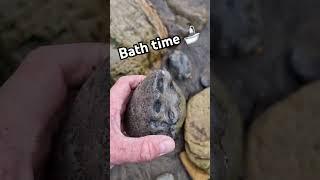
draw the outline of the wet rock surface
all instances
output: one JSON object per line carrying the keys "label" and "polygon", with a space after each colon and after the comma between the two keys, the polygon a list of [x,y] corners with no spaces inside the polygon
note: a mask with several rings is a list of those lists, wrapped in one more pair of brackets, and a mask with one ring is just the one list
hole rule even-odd
{"label": "wet rock surface", "polygon": [[210,172],[210,88],[207,88],[189,99],[187,106],[187,114],[184,127],[184,132],[186,145],[185,146],[186,152],[189,158],[194,164],[208,173]]}
{"label": "wet rock surface", "polygon": [[239,113],[238,107],[234,104],[233,99],[219,79],[213,77],[213,90],[211,94],[211,101],[210,112],[212,113],[211,118],[212,118],[210,126],[213,136],[211,139],[211,147],[214,153],[211,153],[212,165],[210,176],[214,179],[225,180],[231,180],[238,179],[242,178],[243,172],[243,128],[242,124],[243,122]]}
{"label": "wet rock surface", "polygon": [[250,131],[249,136],[247,159],[248,164],[247,175],[247,180],[254,180],[258,179],[263,180],[272,179],[277,180],[288,179],[295,180],[308,179],[312,180],[319,179],[320,175],[319,140],[320,134],[318,128],[320,124],[319,120],[320,116],[319,108],[320,104],[320,82],[317,81],[302,88],[295,93],[271,107],[259,117],[255,121]]}
{"label": "wet rock surface", "polygon": [[181,128],[185,119],[186,107],[186,101],[184,96],[179,88],[173,80],[169,72],[162,70],[156,70],[146,77],[144,81],[135,89],[131,98],[127,106],[127,109],[125,113],[125,130],[128,135],[134,137],[139,137],[154,134],[161,134],[175,137]]}

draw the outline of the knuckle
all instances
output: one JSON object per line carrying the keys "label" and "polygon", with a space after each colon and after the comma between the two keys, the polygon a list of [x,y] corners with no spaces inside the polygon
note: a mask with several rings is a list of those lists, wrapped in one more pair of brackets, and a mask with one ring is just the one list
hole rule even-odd
{"label": "knuckle", "polygon": [[153,159],[156,153],[157,148],[156,148],[154,144],[148,141],[143,141],[140,153],[140,160],[143,161],[149,161]]}

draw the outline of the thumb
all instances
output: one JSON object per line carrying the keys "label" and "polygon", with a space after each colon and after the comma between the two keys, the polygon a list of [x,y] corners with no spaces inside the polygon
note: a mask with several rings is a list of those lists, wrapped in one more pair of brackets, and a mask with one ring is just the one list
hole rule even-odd
{"label": "thumb", "polygon": [[126,151],[127,152],[123,153],[123,158],[122,162],[142,162],[149,161],[160,156],[168,153],[174,150],[175,146],[175,143],[173,139],[168,136],[160,135],[151,135],[143,137],[137,138],[126,137],[125,140],[126,143],[123,143],[123,147]]}

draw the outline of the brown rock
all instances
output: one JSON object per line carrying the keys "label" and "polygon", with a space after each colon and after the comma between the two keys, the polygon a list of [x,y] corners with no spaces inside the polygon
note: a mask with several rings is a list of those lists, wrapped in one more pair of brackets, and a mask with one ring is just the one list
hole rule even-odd
{"label": "brown rock", "polygon": [[190,161],[185,151],[180,153],[180,158],[184,166],[187,170],[189,174],[192,178],[194,180],[206,180],[210,179],[210,177],[207,173],[200,169]]}
{"label": "brown rock", "polygon": [[305,179],[312,180],[316,180],[320,178],[320,142],[319,144],[320,133],[319,129],[320,123],[320,113],[319,109],[320,105],[320,82],[318,81],[299,90],[284,100],[274,105],[261,115],[254,123],[251,128],[249,135],[247,159],[248,162],[247,173],[248,180],[270,180],[284,180],[282,179],[299,180]]}
{"label": "brown rock", "polygon": [[157,37],[164,38],[168,36],[167,30],[156,11],[148,0],[110,0],[110,30],[111,42],[110,51],[114,52],[110,58],[111,60],[111,75],[114,80],[118,79],[120,76],[136,74],[146,74],[155,66],[155,62],[160,60],[161,54],[166,50],[156,51],[149,47],[150,52],[148,54],[140,55],[120,61],[118,53],[116,52],[118,47],[131,47],[135,44],[142,42],[149,44],[150,40],[154,39]]}
{"label": "brown rock", "polygon": [[189,101],[187,107],[187,113],[185,125],[184,129],[185,134],[186,148],[186,152],[192,162],[199,167],[205,171],[209,172],[210,168],[210,87],[193,96]]}

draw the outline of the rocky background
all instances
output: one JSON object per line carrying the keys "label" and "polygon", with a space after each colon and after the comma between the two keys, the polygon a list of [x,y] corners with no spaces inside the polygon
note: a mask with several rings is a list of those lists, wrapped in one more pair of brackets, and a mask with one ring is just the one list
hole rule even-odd
{"label": "rocky background", "polygon": [[[320,156],[318,123],[320,116],[318,111],[319,103],[320,56],[319,13],[320,2],[313,0],[217,0],[211,1],[214,5],[209,12],[209,0],[117,0],[111,0],[110,4],[115,11],[111,13],[111,47],[110,51],[111,73],[113,80],[123,75],[132,74],[147,74],[154,69],[165,68],[177,75],[175,79],[188,99],[194,98],[190,103],[200,104],[205,101],[195,99],[211,98],[211,122],[210,126],[211,140],[211,174],[214,179],[249,179],[320,179]],[[74,42],[101,41],[105,36],[105,9],[102,0],[92,1],[13,0],[0,2],[0,83],[7,79],[28,52],[39,45]],[[179,153],[185,150],[184,136],[181,134],[176,140],[177,148],[173,153],[146,164],[116,167],[110,172],[113,179],[187,179],[194,178],[207,179],[206,173],[200,172],[194,164],[207,168],[205,161],[192,161],[187,153]],[[116,46],[130,46],[138,40],[148,40],[153,36],[165,37],[172,34],[187,35],[188,24],[194,25],[201,34],[200,47],[187,48],[182,44],[178,47],[119,62]],[[169,56],[178,50],[187,55],[189,64],[174,66],[176,59]],[[104,170],[97,168],[89,172],[96,177]],[[211,78],[212,85],[210,96],[206,93]],[[70,177],[77,177],[80,173],[77,168]],[[81,157],[89,157],[87,152],[80,152]],[[199,152],[194,159],[204,156],[204,152]],[[102,126],[98,123],[89,127],[94,129]],[[193,74],[191,80],[185,81],[189,73]],[[210,37],[214,45],[207,47]],[[94,160],[93,164],[101,164],[102,160]],[[208,70],[208,61],[214,66]],[[195,110],[193,113],[197,114],[201,111]],[[80,144],[87,140],[80,139]],[[90,83],[90,89],[95,86]],[[211,20],[213,24],[207,24]],[[83,91],[89,91],[86,87]]]}
{"label": "rocky background", "polygon": [[13,0],[9,1],[0,1],[0,54],[0,84],[2,84],[22,60],[29,51],[41,45],[59,44],[64,43],[89,42],[95,41],[100,42],[105,42],[106,18],[106,9],[104,0],[88,1],[79,1],[65,0],[61,1],[49,0],[46,1],[38,0],[29,1],[25,0]]}
{"label": "rocky background", "polygon": [[212,53],[214,53],[214,71],[217,76],[230,92],[239,108],[244,127],[243,141],[245,145],[244,152],[245,161],[243,175],[243,179],[319,179],[320,162],[319,157],[319,133],[315,128],[320,118],[318,113],[319,93],[318,82],[320,78],[319,39],[319,25],[315,20],[320,18],[319,8],[320,2],[311,0],[303,1],[247,0],[215,0],[215,7],[212,12],[214,20],[214,47]]}

